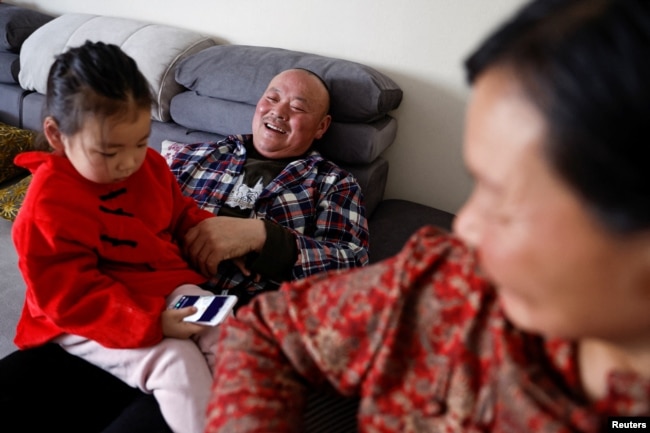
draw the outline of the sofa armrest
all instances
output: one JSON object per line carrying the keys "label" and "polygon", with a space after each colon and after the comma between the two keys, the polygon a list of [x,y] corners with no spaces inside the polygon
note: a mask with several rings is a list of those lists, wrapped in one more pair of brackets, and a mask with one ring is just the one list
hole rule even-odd
{"label": "sofa armrest", "polygon": [[410,236],[419,228],[425,225],[434,225],[451,232],[454,215],[445,211],[410,201],[398,199],[387,199],[380,203],[369,221],[370,242],[369,253],[370,262],[374,263],[387,258],[399,252]]}

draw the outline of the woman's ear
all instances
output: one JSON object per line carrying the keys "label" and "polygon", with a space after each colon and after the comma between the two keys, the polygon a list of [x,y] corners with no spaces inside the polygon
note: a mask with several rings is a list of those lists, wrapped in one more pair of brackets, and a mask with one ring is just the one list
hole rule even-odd
{"label": "woman's ear", "polygon": [[63,138],[56,121],[52,116],[48,116],[44,119],[43,126],[43,132],[46,139],[52,148],[57,152],[63,153],[64,149]]}

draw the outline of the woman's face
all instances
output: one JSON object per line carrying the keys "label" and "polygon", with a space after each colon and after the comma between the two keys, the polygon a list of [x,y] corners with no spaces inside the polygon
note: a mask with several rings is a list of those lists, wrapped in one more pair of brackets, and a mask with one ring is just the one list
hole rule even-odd
{"label": "woman's face", "polygon": [[504,68],[491,68],[483,73],[476,82],[468,110],[464,148],[465,163],[475,180],[474,191],[456,219],[454,229],[466,241],[477,249],[484,271],[497,287],[503,308],[510,320],[522,329],[547,335],[572,338],[593,337],[619,340],[641,338],[650,328],[650,240],[648,234],[621,236],[609,232],[594,219],[578,196],[552,169],[542,154],[547,124],[540,112],[527,98],[514,75]]}

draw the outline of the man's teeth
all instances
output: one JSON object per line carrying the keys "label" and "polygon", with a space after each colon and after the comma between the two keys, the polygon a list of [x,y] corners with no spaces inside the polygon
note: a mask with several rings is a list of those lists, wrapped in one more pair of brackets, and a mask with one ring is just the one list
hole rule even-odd
{"label": "man's teeth", "polygon": [[269,123],[266,123],[265,126],[270,129],[283,134],[287,132],[286,131]]}

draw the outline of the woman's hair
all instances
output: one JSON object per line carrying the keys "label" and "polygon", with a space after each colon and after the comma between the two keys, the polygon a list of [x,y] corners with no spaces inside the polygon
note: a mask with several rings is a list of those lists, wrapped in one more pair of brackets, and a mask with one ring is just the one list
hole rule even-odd
{"label": "woman's hair", "polygon": [[87,116],[95,116],[101,119],[117,115],[133,115],[134,109],[150,109],[152,102],[152,95],[148,82],[139,70],[134,60],[122,51],[118,46],[104,43],[87,41],[81,46],[72,48],[57,56],[48,74],[46,99],[43,116],[51,116],[57,123],[60,131],[68,136],[79,132]]}
{"label": "woman's hair", "polygon": [[650,0],[535,0],[523,7],[513,18],[498,29],[465,61],[468,81],[472,84],[483,71],[494,66],[505,67],[512,71],[528,96],[547,120],[548,134],[544,150],[550,164],[569,185],[579,194],[603,224],[611,230],[623,233],[650,229],[650,102]]}

